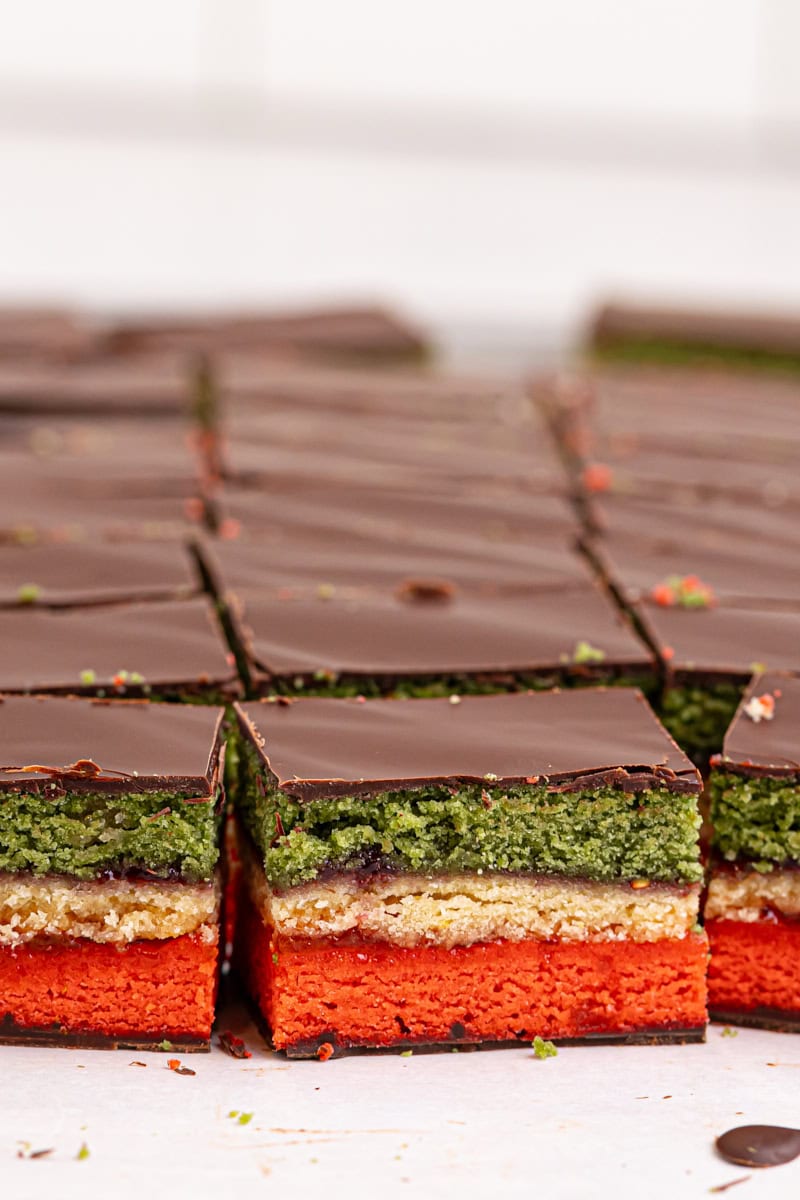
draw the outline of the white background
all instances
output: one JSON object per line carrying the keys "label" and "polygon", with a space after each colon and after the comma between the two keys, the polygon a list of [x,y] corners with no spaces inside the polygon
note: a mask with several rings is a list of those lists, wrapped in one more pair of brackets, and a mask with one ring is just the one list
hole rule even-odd
{"label": "white background", "polygon": [[386,295],[431,319],[560,331],[574,325],[593,298],[610,291],[745,304],[800,306],[800,78],[800,5],[790,0],[459,0],[186,0],[123,2],[30,0],[6,8],[0,40],[0,293],[124,306],[227,303]]}
{"label": "white background", "polygon": [[[638,1048],[563,1048],[556,1058],[539,1061],[528,1049],[433,1055],[358,1057],[327,1062],[288,1062],[263,1049],[255,1032],[245,1031],[254,1057],[237,1062],[221,1052],[183,1057],[197,1076],[179,1077],[167,1068],[165,1054],[2,1049],[3,1095],[0,1135],[0,1185],[3,1195],[28,1200],[165,1197],[217,1200],[221,1197],[342,1198],[453,1200],[690,1200],[709,1197],[709,1188],[749,1176],[732,1194],[738,1200],[797,1197],[800,1186],[800,1159],[783,1167],[753,1172],[723,1162],[713,1151],[715,1136],[740,1123],[797,1123],[800,1053],[794,1036],[743,1030],[728,1038],[717,1025],[705,1046]],[[40,1160],[17,1159],[18,1140],[54,1153]],[[254,1113],[246,1127],[226,1115],[234,1110]],[[75,1156],[84,1141],[91,1157],[77,1162]]]}

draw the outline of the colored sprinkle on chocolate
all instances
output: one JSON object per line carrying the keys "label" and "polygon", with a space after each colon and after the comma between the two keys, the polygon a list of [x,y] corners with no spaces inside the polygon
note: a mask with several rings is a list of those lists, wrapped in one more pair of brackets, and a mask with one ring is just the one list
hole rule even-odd
{"label": "colored sprinkle on chocolate", "polygon": [[531,1044],[535,1057],[541,1060],[557,1056],[558,1052],[557,1048],[552,1041],[546,1040],[537,1035]]}
{"label": "colored sprinkle on chocolate", "polygon": [[585,467],[582,474],[582,482],[584,487],[588,492],[597,493],[610,491],[613,481],[613,471],[608,465],[600,463],[592,463]]}
{"label": "colored sprinkle on chocolate", "polygon": [[219,1034],[219,1046],[232,1057],[236,1059],[248,1059],[252,1057],[251,1052],[247,1049],[245,1041],[230,1031],[224,1031]]}
{"label": "colored sprinkle on chocolate", "polygon": [[452,705],[459,705],[461,702],[461,696],[454,694],[449,697],[449,703]]}
{"label": "colored sprinkle on chocolate", "polygon": [[85,669],[80,672],[80,681],[83,686],[91,686],[95,684],[96,680],[96,673],[90,669]]}
{"label": "colored sprinkle on chocolate", "polygon": [[719,1154],[728,1161],[753,1168],[762,1168],[785,1164],[800,1156],[800,1129],[768,1125],[751,1125],[733,1128],[716,1138],[716,1147]]}
{"label": "colored sprinkle on chocolate", "polygon": [[587,640],[581,640],[577,642],[572,655],[572,661],[577,664],[582,664],[599,663],[604,661],[606,656],[604,651],[591,645]]}
{"label": "colored sprinkle on chocolate", "polygon": [[764,720],[768,721],[773,719],[775,714],[775,696],[770,693],[765,693],[760,696],[754,696],[744,705],[743,710],[745,715],[757,724]]}
{"label": "colored sprinkle on chocolate", "polygon": [[325,1042],[318,1047],[316,1055],[319,1061],[324,1062],[328,1061],[334,1055],[334,1048],[332,1044],[328,1042]]}
{"label": "colored sprinkle on chocolate", "polygon": [[650,598],[658,605],[664,607],[703,608],[715,604],[715,598],[712,587],[702,582],[697,575],[678,576],[673,575],[651,588]]}
{"label": "colored sprinkle on chocolate", "polygon": [[23,585],[18,589],[17,598],[19,604],[34,604],[40,598],[41,590],[39,586],[31,583]]}
{"label": "colored sprinkle on chocolate", "polygon": [[196,1071],[183,1065],[179,1059],[167,1059],[167,1068],[175,1074],[187,1076],[196,1076]]}
{"label": "colored sprinkle on chocolate", "polygon": [[90,1151],[86,1142],[82,1142],[80,1147],[75,1157],[77,1161],[84,1161],[90,1157]]}

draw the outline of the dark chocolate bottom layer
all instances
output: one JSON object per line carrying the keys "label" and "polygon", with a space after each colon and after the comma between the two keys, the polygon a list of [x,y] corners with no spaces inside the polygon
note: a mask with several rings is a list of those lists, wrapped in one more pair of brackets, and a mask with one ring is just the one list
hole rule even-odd
{"label": "dark chocolate bottom layer", "polygon": [[0,1045],[19,1045],[32,1047],[107,1050],[161,1051],[167,1053],[175,1050],[183,1053],[206,1052],[210,1051],[210,1038],[202,1038],[183,1035],[174,1036],[170,1039],[158,1039],[156,1035],[144,1035],[136,1033],[111,1035],[91,1032],[75,1032],[58,1025],[40,1028],[26,1027],[17,1024],[7,1015],[0,1023]]}
{"label": "dark chocolate bottom layer", "polygon": [[710,1020],[716,1023],[788,1033],[800,1033],[800,1011],[787,1011],[765,1007],[758,1007],[753,1009],[743,1010],[732,1009],[728,1010],[711,1008],[710,1013]]}

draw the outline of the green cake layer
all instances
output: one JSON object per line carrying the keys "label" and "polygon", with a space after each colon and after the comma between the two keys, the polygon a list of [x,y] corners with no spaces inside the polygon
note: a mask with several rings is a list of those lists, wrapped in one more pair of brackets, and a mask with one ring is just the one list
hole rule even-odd
{"label": "green cake layer", "polygon": [[602,881],[641,879],[679,883],[697,882],[702,875],[697,842],[699,819],[695,795],[659,789],[630,794],[609,786],[575,792],[554,793],[541,786],[463,785],[455,789],[433,785],[407,791],[388,791],[374,796],[323,798],[300,803],[269,784],[255,750],[241,745],[235,803],[247,829],[263,857],[267,877],[272,887],[282,889],[305,883],[326,872],[356,870],[363,867],[429,873],[497,871],[556,874]]}
{"label": "green cake layer", "polygon": [[697,763],[705,763],[710,755],[721,750],[725,734],[734,716],[743,691],[743,685],[728,681],[705,684],[684,684],[668,687],[657,710],[662,723],[680,747]]}
{"label": "green cake layer", "polygon": [[743,370],[754,369],[766,369],[795,372],[800,371],[800,355],[755,348],[655,339],[636,339],[632,338],[592,348],[593,357],[602,362],[626,362],[636,364],[668,366],[717,366]]}
{"label": "green cake layer", "polygon": [[746,860],[757,870],[768,871],[774,866],[800,862],[800,777],[751,777],[715,769],[710,777],[711,813],[714,846],[718,854],[728,861]]}
{"label": "green cake layer", "polygon": [[164,792],[113,795],[77,793],[54,797],[17,792],[0,794],[0,871],[68,875],[80,880],[92,879],[105,872],[120,874],[143,871],[151,878],[179,878],[188,882],[211,881],[218,860],[219,804]]}
{"label": "green cake layer", "polygon": [[641,689],[646,696],[653,696],[657,686],[655,673],[641,676],[619,675],[593,668],[590,675],[582,676],[573,671],[534,675],[529,674],[467,675],[444,676],[435,679],[419,678],[388,681],[366,678],[337,677],[333,673],[321,672],[312,681],[301,678],[273,680],[261,690],[264,697],[284,695],[329,698],[350,698],[361,695],[368,699],[379,698],[410,699],[446,697],[452,695],[484,695],[508,692],[545,691],[560,688],[591,686],[616,686]]}

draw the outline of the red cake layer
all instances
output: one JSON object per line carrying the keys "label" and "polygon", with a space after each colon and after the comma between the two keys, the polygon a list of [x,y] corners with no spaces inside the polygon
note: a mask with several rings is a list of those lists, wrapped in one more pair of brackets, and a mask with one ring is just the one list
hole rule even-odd
{"label": "red cake layer", "polygon": [[50,1032],[54,1041],[60,1036],[81,1036],[136,1041],[152,1039],[209,1041],[213,1019],[217,977],[218,945],[193,934],[169,940],[134,942],[121,947],[81,940],[70,943],[33,943],[16,947],[0,947],[0,1041],[4,1036],[3,1025],[17,1037],[25,1030]]}
{"label": "red cake layer", "polygon": [[378,1047],[409,1043],[530,1040],[535,1036],[565,1039],[695,1029],[705,1024],[707,942],[703,935],[651,943],[607,942],[500,941],[450,949],[437,946],[406,948],[378,942],[282,939],[266,928],[250,902],[240,896],[237,961],[247,987],[270,1028],[275,1048],[286,1049],[329,1037],[340,1047]]}
{"label": "red cake layer", "polygon": [[775,918],[753,922],[729,920],[713,920],[706,923],[712,953],[709,971],[709,1006],[711,1010],[727,1014],[765,1010],[782,1012],[800,1021],[800,921]]}

